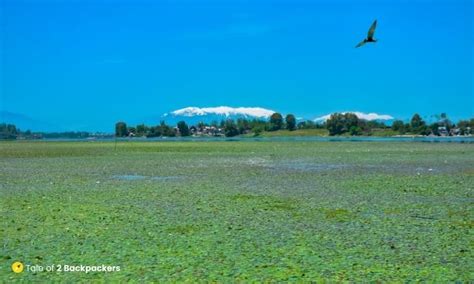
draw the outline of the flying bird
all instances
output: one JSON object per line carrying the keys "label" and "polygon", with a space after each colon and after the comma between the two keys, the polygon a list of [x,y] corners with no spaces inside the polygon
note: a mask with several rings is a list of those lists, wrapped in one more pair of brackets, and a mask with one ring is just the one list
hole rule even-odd
{"label": "flying bird", "polygon": [[374,40],[374,35],[377,23],[377,20],[375,20],[371,26],[368,32],[367,38],[366,38],[358,44],[357,43],[356,48],[360,47],[367,43],[374,42],[378,41],[375,38]]}

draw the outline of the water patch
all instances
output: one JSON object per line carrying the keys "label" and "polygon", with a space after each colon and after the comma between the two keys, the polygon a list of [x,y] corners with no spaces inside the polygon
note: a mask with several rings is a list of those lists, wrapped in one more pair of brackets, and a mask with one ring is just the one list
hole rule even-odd
{"label": "water patch", "polygon": [[269,165],[269,161],[266,159],[258,157],[253,158],[247,159],[242,163],[244,164],[252,166],[265,166]]}
{"label": "water patch", "polygon": [[420,175],[435,175],[443,173],[459,172],[460,168],[456,165],[441,165],[427,166],[400,164],[393,164],[382,164],[374,165],[376,164],[358,165],[354,165],[354,170],[360,172],[371,172],[378,173],[397,174]]}
{"label": "water patch", "polygon": [[160,180],[158,181],[167,180],[172,180],[181,179],[184,177],[176,176],[153,176],[149,179],[154,180]]}
{"label": "water patch", "polygon": [[460,164],[456,165],[452,164],[448,165],[420,165],[418,164],[412,165],[392,163],[378,164],[369,164],[361,163],[363,164],[343,163],[329,163],[313,162],[302,160],[287,160],[285,161],[275,162],[275,164],[262,164],[262,166],[271,171],[282,172],[312,172],[316,173],[321,172],[346,171],[351,171],[359,173],[377,173],[400,174],[427,175],[433,175],[451,172],[460,172]]}
{"label": "water patch", "polygon": [[338,164],[316,163],[312,163],[295,161],[293,162],[285,162],[269,167],[274,170],[281,171],[289,171],[312,172],[319,172],[326,171],[339,170],[348,168],[348,165],[344,164]]}
{"label": "water patch", "polygon": [[134,175],[115,175],[111,177],[114,179],[128,181],[147,180],[159,181],[172,180],[181,179],[184,177],[176,176],[152,176]]}
{"label": "water patch", "polygon": [[142,180],[147,178],[146,176],[138,175],[114,175],[113,177],[114,179],[123,180],[131,181],[138,180]]}

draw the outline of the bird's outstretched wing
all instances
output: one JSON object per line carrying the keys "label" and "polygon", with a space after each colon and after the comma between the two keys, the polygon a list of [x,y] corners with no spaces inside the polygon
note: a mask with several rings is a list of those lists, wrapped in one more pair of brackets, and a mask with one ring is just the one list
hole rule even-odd
{"label": "bird's outstretched wing", "polygon": [[354,47],[357,48],[362,46],[367,42],[364,40],[362,41],[358,44]]}
{"label": "bird's outstretched wing", "polygon": [[368,36],[366,37],[370,38],[368,39],[373,38],[375,31],[377,23],[377,20],[375,20],[371,26],[368,32]]}

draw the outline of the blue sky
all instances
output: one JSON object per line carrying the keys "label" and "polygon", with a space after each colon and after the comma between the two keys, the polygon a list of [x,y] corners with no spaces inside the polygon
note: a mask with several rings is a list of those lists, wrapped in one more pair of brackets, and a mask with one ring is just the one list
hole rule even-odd
{"label": "blue sky", "polygon": [[[257,106],[311,118],[337,111],[352,111],[375,112],[405,119],[418,112],[426,116],[446,111],[452,119],[474,117],[473,70],[474,29],[472,0],[389,0],[351,1],[347,0],[325,1],[237,1],[130,1],[86,1],[74,0],[40,1],[2,0],[0,14],[1,28],[0,109],[29,116],[74,130],[112,130],[115,120],[136,121],[188,106]],[[378,27],[375,35],[380,41],[355,50],[355,45],[365,37],[368,29],[374,19],[378,19]]]}

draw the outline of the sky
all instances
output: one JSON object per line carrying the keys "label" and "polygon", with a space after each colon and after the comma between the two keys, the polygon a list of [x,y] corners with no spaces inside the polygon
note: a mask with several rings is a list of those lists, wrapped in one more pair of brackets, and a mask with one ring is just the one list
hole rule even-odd
{"label": "sky", "polygon": [[[358,111],[392,115],[397,118],[408,119],[416,112],[426,116],[446,112],[453,120],[473,117],[474,45],[473,1],[469,0],[353,0],[274,0],[247,1],[241,0],[202,1],[100,0],[93,1],[67,0],[0,0],[0,110],[16,113],[59,125],[68,130],[112,130],[115,122],[120,120],[133,122],[189,106],[204,107],[222,106],[241,107],[262,107],[311,119],[335,111]],[[376,18],[379,22],[375,35],[379,42],[355,49],[355,45],[367,35],[367,30]]]}

